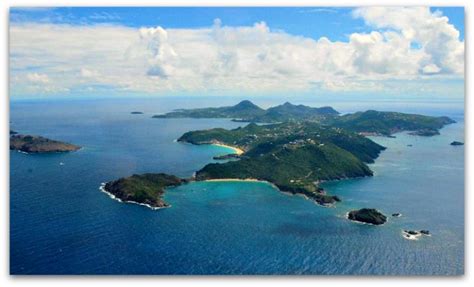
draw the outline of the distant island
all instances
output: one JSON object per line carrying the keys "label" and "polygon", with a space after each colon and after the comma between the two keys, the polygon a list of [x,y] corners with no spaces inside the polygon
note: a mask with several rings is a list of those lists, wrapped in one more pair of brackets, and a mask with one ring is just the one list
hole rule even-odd
{"label": "distant island", "polygon": [[317,122],[324,125],[342,128],[350,131],[368,135],[389,136],[397,132],[408,131],[413,135],[426,136],[439,135],[439,129],[448,124],[455,123],[455,121],[447,117],[437,117],[413,114],[409,114],[396,112],[387,112],[371,110],[343,115],[331,107],[324,107],[316,108],[303,105],[294,105],[288,102],[265,110],[247,100],[245,100],[233,106],[210,108],[186,109],[180,109],[161,115],[154,115],[153,118],[229,118],[235,121],[242,122],[265,123],[279,123],[291,121],[308,121]]}
{"label": "distant island", "polygon": [[156,115],[152,118],[230,118],[235,121],[244,122],[269,123],[282,122],[292,120],[320,120],[328,117],[337,116],[339,113],[331,107],[314,108],[302,105],[294,105],[288,102],[281,105],[264,110],[246,99],[234,106],[211,108],[187,109],[179,109],[172,112],[161,115]]}
{"label": "distant island", "polygon": [[[155,115],[154,118],[227,118],[239,121],[249,121],[249,125],[230,130],[219,128],[185,132],[177,141],[198,145],[211,144],[233,147],[238,153],[213,157],[217,160],[228,160],[222,163],[211,163],[198,170],[192,179],[174,179],[181,182],[213,180],[256,180],[269,182],[282,191],[302,195],[313,200],[320,205],[331,206],[341,200],[338,196],[327,194],[318,184],[326,181],[362,177],[374,175],[367,164],[373,162],[385,148],[365,136],[391,136],[396,132],[406,131],[419,136],[429,136],[437,134],[442,127],[455,122],[447,117],[438,117],[392,112],[368,111],[342,115],[330,107],[315,108],[287,103],[265,110],[249,101],[243,101],[234,106],[193,109],[181,109],[162,115]],[[106,189],[113,194],[127,194],[126,198],[132,198],[135,202],[151,205],[152,199],[159,201],[166,185],[154,187],[155,192],[148,193],[148,197],[140,196],[144,191],[140,188],[131,188],[126,185],[112,184],[106,184]],[[376,216],[376,222],[380,222],[384,216],[380,216],[373,210],[363,209],[350,215],[355,219]],[[153,188],[146,176],[133,175],[133,182],[139,187]]]}
{"label": "distant island", "polygon": [[24,135],[16,134],[17,133],[10,135],[10,150],[17,150],[22,152],[31,153],[40,153],[63,152],[67,152],[79,150],[82,147],[75,145],[59,141],[53,140],[39,136]]}
{"label": "distant island", "polygon": [[132,111],[131,114],[136,115],[143,114],[143,112],[139,111]]}
{"label": "distant island", "polygon": [[456,141],[454,141],[450,143],[450,145],[455,146],[461,146],[465,144],[462,142]]}

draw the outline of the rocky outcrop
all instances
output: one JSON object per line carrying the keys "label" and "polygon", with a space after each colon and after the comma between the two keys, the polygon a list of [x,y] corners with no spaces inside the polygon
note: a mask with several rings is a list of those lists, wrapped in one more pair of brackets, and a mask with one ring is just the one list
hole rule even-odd
{"label": "rocky outcrop", "polygon": [[387,220],[387,217],[376,209],[362,208],[362,209],[350,211],[348,214],[348,219],[351,220],[369,224],[378,225],[384,224]]}

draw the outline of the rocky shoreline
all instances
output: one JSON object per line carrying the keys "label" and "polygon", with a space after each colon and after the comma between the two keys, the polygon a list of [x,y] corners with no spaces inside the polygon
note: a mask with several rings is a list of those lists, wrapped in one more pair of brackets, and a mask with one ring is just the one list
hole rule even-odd
{"label": "rocky shoreline", "polygon": [[431,233],[427,230],[421,230],[417,231],[413,230],[404,230],[402,231],[402,235],[405,239],[412,240],[418,240],[423,236],[431,236]]}

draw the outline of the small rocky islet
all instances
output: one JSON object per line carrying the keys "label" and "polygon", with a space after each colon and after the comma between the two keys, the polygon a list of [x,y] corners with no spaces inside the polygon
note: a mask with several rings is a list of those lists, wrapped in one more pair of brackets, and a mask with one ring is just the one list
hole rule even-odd
{"label": "small rocky islet", "polygon": [[347,218],[350,220],[363,223],[375,225],[380,225],[384,224],[387,220],[386,216],[376,209],[372,208],[364,208],[357,210],[353,210],[349,212],[348,211]]}
{"label": "small rocky islet", "polygon": [[431,236],[431,234],[429,230],[418,230],[420,231],[414,230],[402,230],[402,235],[405,239],[412,240],[417,240],[422,236]]}
{"label": "small rocky islet", "polygon": [[452,146],[461,146],[465,144],[462,142],[456,141],[454,141],[449,144]]}

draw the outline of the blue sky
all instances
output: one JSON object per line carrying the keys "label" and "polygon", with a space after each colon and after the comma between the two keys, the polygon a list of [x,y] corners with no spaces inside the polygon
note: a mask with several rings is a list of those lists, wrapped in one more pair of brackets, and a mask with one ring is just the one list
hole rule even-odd
{"label": "blue sky", "polygon": [[[281,29],[291,34],[314,38],[326,37],[334,41],[346,41],[349,35],[355,31],[364,32],[370,32],[370,27],[366,25],[363,20],[354,18],[351,14],[353,8],[335,7],[277,7],[261,8],[257,7],[241,8],[210,7],[206,8],[195,7],[189,8],[163,7],[159,8],[141,7],[130,7],[126,8],[114,7],[65,7],[48,10],[30,10],[11,8],[11,22],[22,22],[29,21],[38,22],[65,23],[77,25],[113,23],[134,27],[155,26],[159,25],[168,28],[197,28],[210,26],[217,17],[226,25],[233,26],[247,26],[252,25],[256,22],[264,21],[273,29]],[[460,32],[460,40],[464,40],[464,7],[430,7],[431,11],[441,11]]]}
{"label": "blue sky", "polygon": [[[76,8],[64,7],[51,9],[34,9],[12,8],[10,12],[11,91],[13,97],[30,97],[34,94],[42,96],[92,94],[191,94],[196,92],[210,94],[233,94],[237,93],[262,94],[293,91],[300,94],[310,94],[315,91],[346,93],[388,93],[388,89],[409,93],[432,90],[446,95],[453,94],[453,85],[458,98],[462,96],[464,76],[464,8],[431,7],[426,9],[413,7],[380,9],[368,8],[301,7],[285,8],[163,8],[131,7],[124,8],[86,7]],[[444,86],[430,89],[434,82]],[[124,81],[124,72],[133,75]],[[402,83],[400,87],[394,87],[394,82]],[[288,85],[282,85],[282,80],[288,81]],[[71,49],[69,54],[61,49]],[[76,38],[76,46],[70,43]]]}

